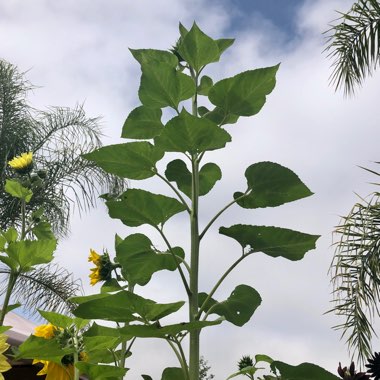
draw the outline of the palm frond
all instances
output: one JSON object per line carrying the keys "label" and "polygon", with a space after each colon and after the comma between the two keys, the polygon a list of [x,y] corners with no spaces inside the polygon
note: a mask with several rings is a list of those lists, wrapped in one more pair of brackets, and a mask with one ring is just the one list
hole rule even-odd
{"label": "palm frond", "polygon": [[338,23],[334,25],[326,32],[328,45],[325,50],[329,52],[327,56],[333,60],[332,66],[333,71],[330,77],[330,83],[335,84],[335,89],[344,88],[344,95],[354,94],[356,86],[361,86],[366,77],[372,75],[373,71],[377,68],[380,62],[380,4],[378,0],[358,0],[352,7],[349,12],[345,13],[338,12],[342,15],[337,19]]}
{"label": "palm frond", "polygon": [[[12,299],[16,302],[20,302],[27,313],[31,316],[35,315],[38,309],[66,314],[70,314],[74,308],[74,304],[69,299],[72,297],[83,294],[81,280],[74,280],[71,273],[55,264],[47,264],[49,265],[39,267],[30,272],[20,273],[12,293]],[[2,294],[6,286],[6,280],[10,272],[9,268],[5,267],[0,267],[0,274],[4,275]]]}
{"label": "palm frond", "polygon": [[342,337],[347,337],[347,342],[350,349],[360,362],[364,363],[371,353],[371,340],[375,332],[373,328],[373,318],[379,316],[378,306],[380,298],[380,193],[374,193],[367,202],[363,199],[354,206],[349,215],[343,218],[340,225],[336,228],[335,233],[339,236],[339,240],[335,243],[336,247],[332,264],[330,269],[332,274],[333,294],[335,305],[331,311],[345,319],[344,323],[335,327],[343,330]]}

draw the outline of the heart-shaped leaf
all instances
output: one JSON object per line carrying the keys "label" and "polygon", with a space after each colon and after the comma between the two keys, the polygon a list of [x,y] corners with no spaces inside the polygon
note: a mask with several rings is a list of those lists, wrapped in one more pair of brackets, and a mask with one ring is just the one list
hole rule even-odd
{"label": "heart-shaped leaf", "polygon": [[160,135],[154,139],[156,145],[167,152],[183,152],[196,153],[214,150],[222,148],[226,145],[226,143],[231,141],[231,136],[225,131],[209,120],[205,119],[201,119],[188,113],[184,108],[179,115],[171,119],[167,124]]}
{"label": "heart-shaped leaf", "polygon": [[257,114],[261,109],[265,103],[267,95],[271,93],[275,86],[276,81],[275,76],[280,65],[248,71],[238,74],[233,77],[224,79],[216,83],[209,91],[209,99],[213,105],[220,107],[226,115],[232,114],[242,116],[251,116]]}
{"label": "heart-shaped leaf", "polygon": [[150,139],[160,134],[163,127],[161,120],[162,112],[160,108],[151,108],[144,106],[140,106],[131,111],[123,126],[122,133],[122,138],[141,139]]}
{"label": "heart-shaped leaf", "polygon": [[83,157],[95,163],[107,172],[126,178],[137,180],[149,178],[155,175],[155,164],[164,156],[164,152],[148,142],[133,142],[129,143],[112,145],[100,148],[90,153],[83,155]]}
{"label": "heart-shaped leaf", "polygon": [[106,203],[109,210],[109,215],[113,218],[119,219],[128,226],[134,227],[146,224],[154,226],[165,223],[170,218],[174,215],[183,211],[187,208],[181,203],[175,199],[162,195],[154,194],[144,190],[138,189],[129,189],[117,200],[106,201]]}
{"label": "heart-shaped leaf", "polygon": [[118,262],[122,265],[122,273],[125,279],[128,279],[129,283],[144,285],[148,283],[155,272],[162,270],[167,270],[174,271],[177,267],[177,262],[179,262],[184,258],[184,252],[180,247],[173,248],[173,252],[178,256],[177,261],[175,259],[171,253],[160,253],[155,250],[152,243],[149,238],[142,234],[133,234],[129,236],[116,246],[116,254]]}
{"label": "heart-shaped leaf", "polygon": [[289,380],[336,380],[341,379],[336,376],[322,368],[314,364],[310,363],[303,363],[297,366],[293,366],[283,362],[279,361],[274,361],[271,365],[271,369],[277,369],[280,373],[282,378]]}
{"label": "heart-shaped leaf", "polygon": [[273,257],[283,257],[293,261],[302,259],[309,250],[315,249],[316,240],[320,237],[317,235],[311,235],[288,229],[276,227],[243,225],[235,225],[228,228],[222,227],[218,230],[222,234],[228,236],[236,240],[241,245],[244,250],[249,250],[252,252],[262,252]]}
{"label": "heart-shaped leaf", "polygon": [[[261,304],[261,298],[258,292],[248,285],[239,285],[234,290],[228,298],[228,299],[222,302],[218,302],[211,298],[204,309],[207,313],[211,308],[211,313],[224,317],[228,321],[238,326],[242,326],[249,321],[259,305]],[[207,297],[207,293],[199,293],[199,306],[202,306]]]}
{"label": "heart-shaped leaf", "polygon": [[[168,163],[165,173],[166,178],[170,181],[176,182],[178,189],[191,198],[192,178],[190,171],[188,170],[185,162],[179,159],[177,159]],[[218,165],[211,163],[207,163],[199,170],[199,195],[202,196],[208,193],[214,186],[217,181],[221,179],[222,173]]]}
{"label": "heart-shaped leaf", "polygon": [[[274,207],[303,198],[307,197],[313,194],[308,188],[293,171],[276,163],[268,162],[259,162],[248,167],[245,173],[247,179],[248,189],[252,189],[250,193],[237,201],[240,206],[244,208],[251,208]],[[236,200],[244,194],[241,192],[237,192],[233,195]]]}

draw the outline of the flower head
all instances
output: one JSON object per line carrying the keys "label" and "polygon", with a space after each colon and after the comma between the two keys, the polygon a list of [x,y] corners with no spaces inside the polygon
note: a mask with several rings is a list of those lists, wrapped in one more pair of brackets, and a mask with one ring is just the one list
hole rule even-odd
{"label": "flower head", "polygon": [[88,262],[92,262],[95,264],[95,268],[90,269],[91,272],[89,276],[90,280],[90,283],[92,286],[96,284],[101,281],[106,281],[111,279],[111,274],[114,267],[110,260],[108,253],[105,252],[103,255],[100,255],[94,251],[95,250],[90,249],[90,254],[88,258]]}
{"label": "flower head", "polygon": [[61,365],[51,361],[48,361],[35,359],[32,364],[36,364],[40,363],[43,364],[43,368],[36,374],[39,376],[47,375],[46,376],[45,380],[70,380],[74,378],[74,368],[72,364],[68,365]]}
{"label": "flower head", "polygon": [[48,325],[41,325],[36,327],[33,335],[47,339],[49,339],[53,338],[58,330],[57,327],[56,327],[51,324],[46,324]]}
{"label": "flower head", "polygon": [[8,337],[2,334],[0,336],[0,380],[3,380],[4,378],[2,374],[2,372],[5,372],[12,368],[11,367],[11,366],[7,360],[6,356],[2,354],[9,348],[10,344],[6,343],[7,338]]}
{"label": "flower head", "polygon": [[247,367],[253,367],[254,365],[253,360],[250,356],[246,355],[247,356],[243,356],[238,363],[238,367],[240,371],[241,370]]}
{"label": "flower head", "polygon": [[360,372],[356,373],[355,368],[355,364],[352,362],[348,370],[347,367],[342,368],[340,363],[337,371],[341,378],[345,380],[370,380],[370,376],[363,372]]}
{"label": "flower head", "polygon": [[367,371],[370,375],[370,377],[376,379],[374,380],[379,380],[380,378],[380,352],[375,352],[372,357],[368,359],[368,364],[366,364],[366,366],[368,369]]}
{"label": "flower head", "polygon": [[17,172],[21,174],[25,174],[29,172],[33,167],[33,155],[32,151],[27,153],[23,153],[19,156],[14,157],[13,159],[8,162],[9,166],[11,167]]}

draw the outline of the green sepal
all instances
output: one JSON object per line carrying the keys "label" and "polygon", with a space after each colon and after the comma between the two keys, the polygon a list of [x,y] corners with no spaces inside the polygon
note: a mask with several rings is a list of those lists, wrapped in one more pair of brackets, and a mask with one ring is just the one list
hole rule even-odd
{"label": "green sepal", "polygon": [[231,141],[231,136],[225,131],[209,120],[196,117],[187,112],[184,108],[179,115],[171,119],[166,125],[161,134],[154,139],[156,145],[167,152],[198,153],[224,148],[226,143]]}
{"label": "green sepal", "polygon": [[[248,167],[245,173],[248,187],[252,192],[236,201],[241,207],[250,209],[268,207],[275,207],[290,202],[310,196],[313,194],[308,188],[293,171],[276,163],[268,162],[259,162]],[[239,198],[244,194],[241,192],[234,193],[234,200]]]}
{"label": "green sepal", "polygon": [[175,69],[178,64],[178,61],[175,55],[167,51],[152,49],[129,49],[133,56],[141,65],[152,64],[164,63]]}
{"label": "green sepal", "polygon": [[26,204],[27,203],[31,200],[33,194],[32,190],[27,188],[23,187],[19,181],[6,179],[4,190],[8,193],[14,197],[25,200]]}
{"label": "green sepal", "polygon": [[336,380],[341,379],[321,367],[311,363],[303,363],[297,366],[293,366],[283,362],[279,361],[275,361],[270,365],[273,371],[277,370],[281,373],[281,378],[288,380]]}
{"label": "green sepal", "polygon": [[197,72],[206,65],[213,62],[217,62],[220,57],[220,50],[218,45],[215,40],[214,40],[201,31],[195,22],[192,27],[181,39],[179,46],[178,51],[182,58]]}
{"label": "green sepal", "polygon": [[122,266],[121,270],[124,277],[130,283],[137,284],[143,286],[149,282],[153,274],[158,271],[165,270],[174,271],[177,267],[177,263],[180,263],[184,256],[183,250],[179,247],[173,248],[173,252],[177,257],[177,261],[175,259],[171,253],[161,253],[157,252],[149,238],[142,234],[131,234],[116,246],[116,255],[118,262]]}
{"label": "green sepal", "polygon": [[219,318],[214,321],[198,321],[178,323],[178,324],[162,326],[158,323],[153,324],[149,325],[139,325],[131,324],[120,329],[121,333],[128,336],[132,336],[144,338],[161,338],[165,339],[169,336],[175,336],[181,332],[197,330],[207,327],[217,325],[223,322],[223,318]]}
{"label": "green sepal", "polygon": [[320,236],[307,234],[300,232],[278,227],[243,225],[233,225],[229,228],[221,227],[218,232],[234,239],[241,245],[244,250],[249,250],[249,252],[262,252],[272,257],[282,257],[294,261],[302,259],[309,250],[315,249],[315,243]]}
{"label": "green sepal", "polygon": [[134,227],[146,224],[154,226],[165,223],[169,218],[187,209],[186,207],[176,199],[162,195],[154,194],[144,190],[138,189],[129,189],[119,198],[121,199],[105,202],[109,210],[109,215],[113,218],[120,219],[126,226]]}
{"label": "green sepal", "polygon": [[186,380],[185,376],[182,369],[181,368],[171,367],[167,367],[169,368],[165,368],[162,374],[161,380]]}
{"label": "green sepal", "polygon": [[[185,162],[179,159],[177,159],[168,163],[165,173],[165,175],[168,180],[176,183],[179,190],[181,191],[191,199],[192,183],[192,177],[190,172],[187,167]],[[207,194],[213,188],[217,181],[221,179],[222,173],[218,165],[211,163],[207,163],[199,170],[199,195],[202,196]]]}
{"label": "green sepal", "polygon": [[75,365],[79,370],[82,373],[88,376],[92,380],[104,380],[108,379],[110,380],[122,378],[127,372],[129,368],[123,368],[112,365],[96,364],[85,362],[79,361]]}
{"label": "green sepal", "polygon": [[151,144],[151,143],[143,141],[145,142],[135,142],[113,145],[102,147],[90,153],[82,155],[86,159],[94,162],[107,172],[126,178],[137,180],[147,179],[155,175],[155,164],[164,157],[164,152]]}
{"label": "green sepal", "polygon": [[158,108],[172,107],[177,110],[178,108],[179,102],[191,98],[195,93],[195,84],[191,77],[178,71],[169,64],[163,62],[158,65],[155,63],[145,64],[141,65],[142,73],[140,85],[138,93],[141,103],[147,107]]}
{"label": "green sepal", "polygon": [[125,138],[138,139],[150,139],[160,134],[163,127],[161,120],[162,112],[160,108],[151,108],[144,106],[140,106],[131,111],[123,126],[122,133],[121,137]]}
{"label": "green sepal", "polygon": [[226,116],[232,114],[242,116],[251,116],[257,114],[261,109],[265,103],[267,95],[271,93],[275,86],[276,81],[275,76],[280,65],[248,71],[238,74],[233,77],[224,79],[214,84],[209,93],[209,100],[216,106],[221,108]]}
{"label": "green sepal", "polygon": [[[74,315],[83,318],[87,318],[108,320],[118,322],[145,321],[155,321],[173,313],[177,311],[184,305],[183,301],[165,304],[159,304],[151,300],[146,299],[128,291],[122,291],[115,294],[102,294],[102,297],[98,297],[94,298],[93,296],[81,297],[80,305],[73,311]],[[75,296],[74,300],[79,298]],[[88,300],[86,303],[86,297]]]}
{"label": "green sepal", "polygon": [[198,94],[202,95],[207,96],[210,89],[213,86],[213,82],[211,78],[207,76],[202,76],[200,80],[200,83],[197,90]]}
{"label": "green sepal", "polygon": [[[238,285],[226,300],[222,302],[218,302],[212,298],[208,301],[204,311],[207,312],[211,307],[211,314],[216,314],[223,317],[228,321],[237,326],[242,326],[248,322],[260,304],[262,300],[258,292],[248,285]],[[199,293],[199,305],[201,308],[207,297],[207,293]]]}

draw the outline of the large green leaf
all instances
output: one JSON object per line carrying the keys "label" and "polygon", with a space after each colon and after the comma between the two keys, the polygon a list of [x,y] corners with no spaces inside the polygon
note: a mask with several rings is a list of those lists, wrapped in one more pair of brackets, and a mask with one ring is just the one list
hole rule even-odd
{"label": "large green leaf", "polygon": [[156,174],[154,169],[157,162],[164,156],[164,152],[148,142],[133,142],[129,143],[112,145],[100,148],[90,153],[83,155],[83,157],[94,162],[103,169],[108,172],[126,178],[138,180],[146,179]]}
{"label": "large green leaf", "polygon": [[336,376],[322,368],[314,364],[308,363],[303,363],[297,366],[293,366],[280,361],[274,361],[271,365],[272,369],[276,368],[281,374],[281,379],[288,380],[336,380],[341,379]]}
{"label": "large green leaf", "polygon": [[184,302],[179,302],[164,304],[159,304],[151,300],[146,299],[128,291],[122,291],[115,294],[105,294],[101,297],[95,299],[90,296],[88,302],[83,302],[83,296],[82,299],[82,303],[75,309],[74,314],[79,317],[85,318],[109,320],[117,322],[146,321],[154,321],[164,317],[177,311],[183,306]]}
{"label": "large green leaf", "polygon": [[[211,314],[216,314],[223,317],[228,321],[238,326],[242,326],[249,321],[257,308],[261,303],[261,298],[258,292],[248,285],[239,285],[234,290],[228,298],[228,299],[222,302],[218,302],[212,298],[208,301],[204,310],[207,312],[212,307]],[[207,297],[207,293],[199,293],[199,306],[202,306]]]}
{"label": "large green leaf", "polygon": [[140,64],[140,65],[165,63],[172,67],[172,68],[176,68],[178,64],[178,60],[176,56],[168,51],[159,50],[153,49],[129,49],[133,56]]}
{"label": "large green leaf", "polygon": [[236,240],[245,250],[249,249],[253,252],[262,252],[270,256],[275,257],[279,256],[293,261],[302,259],[308,251],[315,248],[316,240],[320,237],[317,235],[311,235],[288,229],[276,227],[243,225],[235,225],[228,228],[222,227],[218,230],[222,234],[228,236]]}
{"label": "large green leaf", "polygon": [[167,368],[165,368],[162,374],[161,380],[184,380],[186,379],[182,369],[181,368],[169,367]]}
{"label": "large green leaf", "polygon": [[131,111],[123,126],[122,133],[122,138],[141,139],[150,139],[154,137],[160,133],[163,127],[161,120],[162,112],[160,108],[151,108],[144,106],[140,106]]}
{"label": "large green leaf", "polygon": [[231,136],[225,131],[209,120],[197,118],[183,109],[179,115],[171,119],[167,124],[160,135],[154,139],[156,145],[160,148],[168,152],[183,152],[196,153],[223,148],[227,142],[231,141]]}
{"label": "large green leaf", "polygon": [[210,63],[219,61],[220,56],[220,50],[218,45],[216,41],[211,38],[201,31],[195,22],[192,27],[181,40],[178,51],[182,58],[197,72],[204,66]]}
{"label": "large green leaf", "polygon": [[[188,170],[185,162],[179,159],[177,159],[170,162],[167,166],[165,173],[166,178],[170,181],[176,182],[178,189],[191,198],[192,181],[192,177],[190,171]],[[199,170],[199,195],[204,195],[208,193],[214,186],[217,181],[221,179],[222,173],[218,165],[211,163],[207,163]]]}
{"label": "large green leaf", "polygon": [[[116,254],[118,262],[122,267],[122,273],[125,279],[128,279],[129,283],[144,285],[148,283],[155,272],[162,270],[167,270],[174,271],[177,267],[176,261],[171,253],[161,253],[157,252],[149,238],[142,234],[131,234],[120,243],[116,245]],[[174,253],[180,257],[177,259],[180,263],[180,258],[184,258],[184,251],[178,247],[173,249]]]}
{"label": "large green leaf", "polygon": [[[276,163],[268,162],[259,162],[248,167],[245,173],[247,179],[248,189],[253,190],[246,196],[236,202],[243,208],[250,208],[273,207],[277,206],[303,198],[307,197],[313,194],[308,188],[293,171]],[[236,199],[242,196],[243,192],[236,192],[233,197]]]}
{"label": "large green leaf", "polygon": [[89,353],[93,351],[109,349],[114,348],[116,348],[120,342],[120,341],[119,337],[105,336],[85,336],[83,337],[83,341],[85,348],[86,352]]}
{"label": "large green leaf", "polygon": [[24,199],[27,204],[30,201],[33,194],[32,190],[29,189],[22,186],[20,182],[16,180],[12,180],[6,179],[4,190],[8,193],[14,197],[22,199]]}
{"label": "large green leaf", "polygon": [[176,336],[179,332],[198,330],[206,327],[220,324],[224,319],[218,319],[214,321],[203,321],[185,322],[177,324],[172,325],[162,326],[158,323],[150,325],[134,325],[130,324],[120,329],[121,333],[128,336],[132,336],[144,338],[164,338],[164,339],[168,336]]}
{"label": "large green leaf", "polygon": [[43,240],[38,240],[32,241],[26,240],[14,242],[10,242],[6,250],[9,257],[13,260],[17,262],[22,270],[27,270],[35,265],[48,263],[52,260],[54,251],[55,251],[57,242],[55,239],[45,239]]}
{"label": "large green leaf", "polygon": [[187,75],[178,71],[169,64],[163,62],[159,64],[151,63],[142,65],[142,74],[139,92],[139,97],[143,105],[154,108],[163,108],[169,106],[177,110],[179,102],[191,98],[195,93],[195,82]]}
{"label": "large green leaf", "polygon": [[109,210],[109,214],[112,218],[121,219],[124,224],[133,227],[148,224],[154,226],[165,223],[170,218],[174,215],[185,210],[186,209],[184,205],[175,199],[162,195],[154,194],[144,190],[138,189],[128,189],[121,197],[119,200],[114,200],[106,202]]}
{"label": "large green leaf", "polygon": [[248,71],[238,74],[233,77],[224,79],[216,83],[209,91],[209,100],[215,105],[223,109],[225,115],[232,114],[242,116],[251,116],[257,114],[261,109],[265,103],[267,95],[271,93],[275,86],[276,81],[275,76],[280,65]]}
{"label": "large green leaf", "polygon": [[53,325],[57,327],[64,328],[69,328],[73,323],[74,319],[68,316],[54,312],[39,310],[39,312],[43,318],[44,318]]}
{"label": "large green leaf", "polygon": [[62,358],[64,355],[69,354],[74,352],[74,347],[69,347],[61,348],[59,342],[55,339],[47,339],[32,335],[18,347],[19,349],[17,354],[17,358],[29,359],[33,359],[37,358],[42,360],[46,360],[57,361],[57,358]]}
{"label": "large green leaf", "polygon": [[127,368],[123,368],[114,366],[115,365],[94,364],[86,362],[76,362],[76,366],[80,371],[80,372],[85,374],[92,380],[99,380],[108,379],[112,378],[112,380],[116,378],[118,379],[124,376],[128,370]]}

